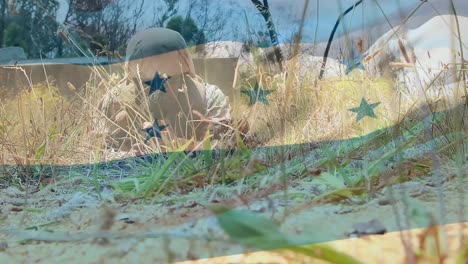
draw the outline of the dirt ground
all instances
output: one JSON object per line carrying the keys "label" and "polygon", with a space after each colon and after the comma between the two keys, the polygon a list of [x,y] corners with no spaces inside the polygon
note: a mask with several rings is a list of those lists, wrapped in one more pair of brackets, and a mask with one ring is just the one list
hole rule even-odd
{"label": "dirt ground", "polygon": [[[382,235],[372,235],[362,238],[355,238],[340,240],[328,243],[331,246],[340,251],[345,252],[359,259],[364,263],[405,263],[404,254],[404,249],[401,245],[401,237],[399,232],[393,232]],[[232,263],[276,263],[280,264],[287,263],[319,263],[319,261],[298,255],[275,252],[262,251],[259,252],[207,259],[193,261],[179,262],[185,264]],[[463,228],[465,236],[468,234],[468,224],[452,224],[443,226],[446,232],[448,241],[448,247],[446,263],[455,263],[456,251],[460,246],[459,240],[460,228]],[[414,246],[418,246],[418,242],[417,237],[423,233],[425,229],[415,229],[405,233],[413,238],[412,241]]]}
{"label": "dirt ground", "polygon": [[[0,263],[162,263],[193,260],[185,263],[317,263],[317,261],[299,256],[273,252],[259,252],[244,254],[244,248],[229,241],[228,237],[218,225],[215,216],[196,201],[201,198],[180,197],[183,202],[165,201],[160,200],[147,203],[137,200],[124,203],[114,201],[112,190],[104,188],[101,200],[77,180],[70,181],[53,187],[47,187],[24,200],[25,194],[12,186],[0,192],[1,213],[0,218]],[[365,263],[405,263],[404,254],[401,238],[398,226],[397,215],[401,217],[403,226],[407,224],[403,202],[398,198],[396,203],[387,203],[381,191],[374,199],[363,202],[347,202],[314,206],[288,215],[280,228],[286,234],[328,243],[337,249],[353,256]],[[468,211],[465,203],[461,203],[459,193],[455,187],[455,181],[445,183],[443,187],[444,205],[443,215],[447,224],[441,227],[445,234],[445,247],[446,263],[454,263],[460,248],[461,231],[468,237]],[[429,213],[440,223],[441,207],[438,201],[436,188],[417,182],[408,182],[395,186],[396,194],[403,189],[418,201],[424,210]],[[287,208],[290,212],[298,206],[307,205],[307,201],[290,200],[286,208],[280,192],[265,199],[258,199],[249,205],[250,210],[268,217],[281,218]],[[346,238],[352,232],[354,224],[367,222],[375,218],[387,231],[386,235],[375,235],[358,238]],[[425,229],[415,229],[409,233],[413,251],[419,250],[418,235],[423,233]]]}

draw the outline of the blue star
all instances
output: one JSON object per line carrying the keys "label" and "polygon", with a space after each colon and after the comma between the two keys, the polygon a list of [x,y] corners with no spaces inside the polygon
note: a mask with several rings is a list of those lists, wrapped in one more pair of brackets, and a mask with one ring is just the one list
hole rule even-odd
{"label": "blue star", "polygon": [[357,68],[358,69],[365,70],[364,66],[362,64],[362,55],[361,55],[356,58],[345,60],[341,62],[345,65],[346,65],[346,70],[345,74],[347,75]]}
{"label": "blue star", "polygon": [[148,135],[145,140],[145,143],[150,139],[156,136],[156,137],[161,139],[161,132],[168,126],[162,125],[160,126],[157,119],[155,119],[153,126],[153,127],[145,129],[144,130]]}
{"label": "blue star", "polygon": [[161,78],[161,77],[158,72],[156,72],[154,77],[153,80],[144,82],[146,85],[150,86],[150,88],[149,95],[150,95],[158,90],[162,91],[162,92],[166,93],[166,90],[164,86],[165,82],[171,77],[164,78]]}
{"label": "blue star", "polygon": [[269,105],[267,97],[271,92],[272,94],[272,90],[268,90],[260,89],[258,83],[256,83],[253,90],[242,89],[241,92],[242,93],[248,95],[250,100],[249,102],[249,106],[251,106],[258,102],[258,101],[264,103],[262,104]]}
{"label": "blue star", "polygon": [[374,108],[375,108],[381,103],[379,102],[372,104],[369,105],[367,101],[363,98],[362,99],[359,107],[348,109],[350,111],[357,113],[357,122],[358,122],[366,116],[372,117],[373,118],[377,118],[377,117],[374,112]]}

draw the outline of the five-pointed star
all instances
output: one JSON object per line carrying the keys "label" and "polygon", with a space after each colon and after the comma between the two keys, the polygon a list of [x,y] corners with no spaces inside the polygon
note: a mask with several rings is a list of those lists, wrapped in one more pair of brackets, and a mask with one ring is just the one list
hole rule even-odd
{"label": "five-pointed star", "polygon": [[346,65],[346,70],[345,74],[347,75],[353,71],[353,70],[357,68],[358,69],[365,70],[365,69],[361,62],[362,62],[362,56],[359,56],[359,57],[348,60],[342,61],[342,63]]}
{"label": "five-pointed star", "polygon": [[156,72],[154,77],[153,80],[144,82],[146,85],[150,86],[150,88],[149,95],[150,95],[158,90],[159,90],[166,93],[166,90],[164,86],[165,82],[171,77],[161,78],[161,77],[158,72]]}
{"label": "five-pointed star", "polygon": [[377,118],[377,117],[374,112],[374,108],[375,108],[381,103],[379,102],[372,104],[369,105],[367,101],[363,98],[362,99],[359,107],[353,108],[348,110],[357,113],[357,122],[358,122],[363,118],[366,116],[372,117],[373,118]]}
{"label": "five-pointed star", "polygon": [[168,126],[162,125],[160,126],[157,119],[156,118],[153,125],[154,126],[146,129],[143,129],[148,135],[145,140],[145,143],[150,139],[156,136],[156,137],[161,139],[161,131],[162,131]]}
{"label": "five-pointed star", "polygon": [[248,96],[249,96],[250,101],[249,102],[249,106],[255,105],[254,104],[258,101],[259,101],[266,105],[270,104],[268,102],[267,96],[271,93],[272,93],[272,90],[268,90],[260,89],[258,83],[256,83],[253,90],[249,90],[245,89],[241,90],[241,93],[245,94]]}

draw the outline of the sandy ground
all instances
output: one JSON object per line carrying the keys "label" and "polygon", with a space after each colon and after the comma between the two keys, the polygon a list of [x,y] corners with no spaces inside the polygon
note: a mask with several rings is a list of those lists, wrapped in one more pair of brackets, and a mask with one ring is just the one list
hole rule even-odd
{"label": "sandy ground", "polygon": [[[405,253],[401,241],[401,236],[400,232],[392,232],[384,235],[372,235],[361,238],[354,238],[335,241],[327,244],[342,252],[345,252],[359,259],[364,263],[405,263]],[[192,261],[178,262],[183,264],[234,263],[276,263],[280,264],[287,263],[319,263],[318,260],[295,254],[290,254],[279,252],[262,251],[248,254],[241,254],[223,257],[214,258]],[[447,236],[447,249],[446,253],[448,257],[445,259],[446,263],[456,263],[457,249],[461,247],[460,238],[460,230],[463,229],[465,238],[468,233],[468,225],[466,224],[455,224],[440,226],[438,228],[444,228]],[[412,238],[412,243],[414,247],[419,247],[419,242],[417,238],[424,233],[425,229],[415,229],[404,233]]]}
{"label": "sandy ground", "polygon": [[[112,193],[103,194],[106,201],[102,202],[91,192],[81,192],[84,187],[72,181],[64,185],[44,189],[30,196],[27,206],[21,192],[13,187],[0,191],[1,212],[0,219],[0,263],[162,263],[192,260],[199,261],[184,263],[317,263],[317,261],[294,255],[286,255],[275,252],[259,252],[247,254],[243,247],[232,243],[218,225],[215,217],[195,201],[143,203],[139,200],[122,203],[112,201]],[[314,206],[288,216],[281,226],[281,230],[286,234],[330,243],[335,248],[356,257],[364,263],[405,263],[404,252],[399,232],[390,232],[399,230],[394,209],[405,220],[402,200],[392,204],[382,202],[385,197],[381,194],[366,203],[347,202]],[[465,238],[468,234],[468,211],[465,203],[461,204],[454,182],[444,183],[443,193],[444,197],[445,221],[450,224],[444,226],[447,263],[453,263],[460,246],[460,226],[462,226]],[[423,186],[418,182],[397,185],[396,191],[403,188],[421,204],[423,209],[435,217],[436,221],[440,223],[440,205],[435,187]],[[282,217],[285,207],[280,195],[271,195],[268,199],[258,200],[250,204],[250,210],[266,216]],[[353,224],[367,222],[373,219],[378,220],[387,230],[388,234],[346,239],[346,234],[353,232]],[[414,229],[411,233],[411,245],[415,251],[419,248],[417,235],[425,231]],[[289,201],[288,210],[300,206],[307,205],[307,201],[298,202]],[[459,225],[461,219],[466,224]],[[464,208],[464,215],[459,214]]]}

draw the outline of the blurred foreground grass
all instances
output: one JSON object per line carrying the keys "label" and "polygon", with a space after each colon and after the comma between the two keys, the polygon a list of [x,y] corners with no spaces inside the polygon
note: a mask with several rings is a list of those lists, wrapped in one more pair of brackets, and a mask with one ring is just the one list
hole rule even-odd
{"label": "blurred foreground grass", "polygon": [[[375,192],[393,184],[433,176],[435,185],[439,181],[456,181],[461,193],[466,175],[466,104],[462,103],[455,107],[443,102],[409,101],[403,99],[386,80],[369,80],[362,72],[356,71],[346,78],[327,79],[314,84],[298,77],[266,72],[259,66],[255,82],[245,80],[238,86],[251,88],[256,81],[265,89],[273,90],[268,105],[258,104],[251,108],[247,107],[247,98],[243,98],[239,110],[251,125],[251,133],[257,136],[254,146],[239,142],[239,150],[230,155],[223,151],[213,159],[209,140],[203,144],[205,151],[192,158],[183,153],[188,145],[175,144],[172,152],[151,159],[128,159],[129,166],[119,172],[127,177],[107,178],[108,169],[101,170],[96,164],[103,161],[115,159],[111,150],[105,148],[105,139],[91,135],[95,115],[103,115],[98,110],[98,95],[110,91],[120,80],[98,85],[91,82],[86,91],[75,91],[76,97],[63,97],[53,84],[41,84],[26,88],[13,98],[2,98],[0,116],[1,163],[14,165],[19,169],[0,172],[1,187],[18,186],[25,190],[32,184],[36,191],[55,181],[43,181],[54,176],[57,183],[71,175],[82,177],[97,190],[102,186],[113,186],[118,203],[138,199],[149,200],[165,197],[169,200],[178,198],[177,194],[191,194],[202,198],[209,193],[211,199],[225,199],[254,192],[266,196],[272,186],[282,186],[277,190],[284,190],[285,198],[305,202],[303,207],[291,208],[292,212],[305,209],[312,204],[327,202],[332,203],[353,199],[371,200]],[[349,109],[358,106],[363,97],[371,103],[382,102],[375,110],[377,118],[364,118],[360,123]],[[88,163],[89,170],[84,166],[67,175],[49,175],[44,168],[53,165],[72,165],[79,163]],[[294,190],[294,182],[321,182],[325,188],[318,196],[304,190]],[[113,77],[118,80],[124,76]]]}

